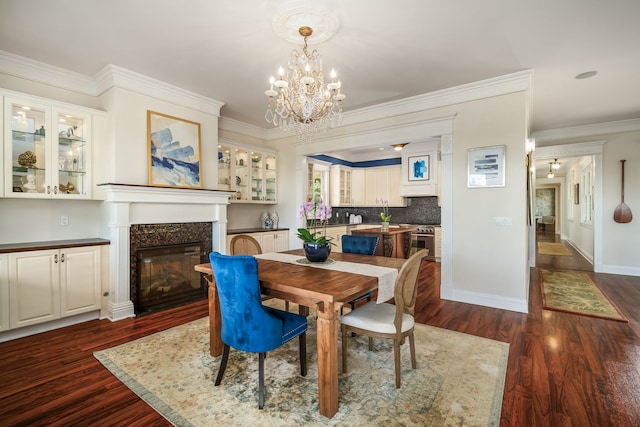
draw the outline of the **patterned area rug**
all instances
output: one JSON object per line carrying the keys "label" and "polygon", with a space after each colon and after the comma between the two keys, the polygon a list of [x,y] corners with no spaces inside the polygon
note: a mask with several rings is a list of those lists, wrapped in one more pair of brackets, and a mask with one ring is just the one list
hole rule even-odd
{"label": "patterned area rug", "polygon": [[331,420],[319,414],[317,398],[317,368],[315,322],[313,313],[309,318],[310,327],[307,336],[308,361],[309,371],[306,377],[299,376],[298,340],[294,340],[268,354],[265,363],[265,410],[258,410],[257,381],[258,356],[232,350],[222,384],[217,387],[213,385],[221,357],[211,358],[208,349],[208,317],[113,348],[95,353],[95,357],[119,379],[176,426],[245,426],[249,425],[280,426],[304,425],[433,426],[451,425],[462,426],[498,426],[500,416],[509,344],[423,325],[416,325],[417,370],[411,370],[408,342],[402,346],[402,388],[395,389],[393,350],[389,340],[375,340],[374,352],[368,352],[368,338],[360,336],[349,338],[349,373],[339,375],[340,410]]}
{"label": "patterned area rug", "polygon": [[588,274],[575,272],[564,272],[541,270],[541,285],[543,301],[543,307],[547,309],[624,322],[628,322],[628,320],[601,290]]}
{"label": "patterned area rug", "polygon": [[538,242],[538,253],[542,255],[552,255],[569,256],[573,255],[571,251],[561,243]]}

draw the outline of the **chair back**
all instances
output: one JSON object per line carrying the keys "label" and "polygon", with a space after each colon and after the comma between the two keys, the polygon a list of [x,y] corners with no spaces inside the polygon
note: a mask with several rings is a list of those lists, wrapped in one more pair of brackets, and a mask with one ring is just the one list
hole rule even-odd
{"label": "chair back", "polygon": [[230,255],[253,255],[262,254],[260,243],[254,238],[248,235],[241,234],[233,237],[230,243]]}
{"label": "chair back", "polygon": [[224,343],[239,350],[260,353],[270,351],[282,345],[283,321],[266,310],[262,305],[258,275],[258,262],[253,256],[227,256],[212,251],[210,258],[219,300],[222,324],[221,333],[221,338]]}
{"label": "chair back", "polygon": [[367,255],[374,255],[376,251],[379,239],[379,236],[370,236],[348,235],[342,235],[341,240],[342,248],[342,252],[347,253],[351,253]]}
{"label": "chair back", "polygon": [[422,261],[428,254],[429,251],[422,249],[411,255],[401,268],[395,283],[394,294],[394,299],[396,307],[396,311],[394,321],[397,333],[400,334],[402,323],[402,318],[403,312],[414,316],[415,307],[417,296],[417,284]]}
{"label": "chair back", "polygon": [[555,222],[555,216],[543,216],[541,222],[544,224],[554,224]]}

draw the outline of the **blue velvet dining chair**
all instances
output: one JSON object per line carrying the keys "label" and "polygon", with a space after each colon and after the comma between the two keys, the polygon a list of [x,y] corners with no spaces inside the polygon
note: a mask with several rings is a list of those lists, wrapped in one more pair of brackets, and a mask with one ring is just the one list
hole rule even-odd
{"label": "blue velvet dining chair", "polygon": [[[343,235],[342,235],[341,241],[343,253],[351,253],[367,255],[375,255],[379,239],[378,236]],[[358,302],[364,300],[371,301],[372,296],[372,291],[349,302],[352,310],[353,310]]]}
{"label": "blue velvet dining chair", "polygon": [[221,338],[224,345],[222,358],[215,383],[216,387],[221,383],[228,360],[230,347],[243,351],[259,354],[259,408],[264,409],[264,361],[266,352],[276,349],[294,338],[299,337],[299,347],[301,375],[305,377],[307,373],[306,354],[306,333],[308,326],[306,317],[262,305],[258,275],[258,262],[253,256],[226,256],[213,251],[210,258],[220,305],[221,321]]}

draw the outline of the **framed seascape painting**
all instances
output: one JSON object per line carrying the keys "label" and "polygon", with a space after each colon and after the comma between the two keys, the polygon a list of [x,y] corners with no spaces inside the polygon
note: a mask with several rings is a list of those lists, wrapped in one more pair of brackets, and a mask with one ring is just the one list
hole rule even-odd
{"label": "framed seascape painting", "polygon": [[424,181],[429,180],[430,170],[429,166],[430,164],[430,155],[425,155],[423,156],[409,156],[407,160],[408,160],[408,181]]}
{"label": "framed seascape painting", "polygon": [[488,147],[472,149],[468,149],[468,188],[505,187],[505,146],[496,146],[494,147]]}
{"label": "framed seascape painting", "polygon": [[190,121],[152,111],[147,111],[148,145],[148,159],[149,185],[182,188],[202,188],[200,149],[200,124]]}

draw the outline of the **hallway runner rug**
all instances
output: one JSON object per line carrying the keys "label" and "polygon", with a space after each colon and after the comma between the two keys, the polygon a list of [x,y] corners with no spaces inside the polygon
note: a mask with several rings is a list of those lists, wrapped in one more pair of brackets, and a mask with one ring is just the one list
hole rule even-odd
{"label": "hallway runner rug", "polygon": [[577,272],[562,272],[546,270],[541,270],[541,284],[543,305],[545,309],[625,322],[629,321],[600,289],[589,274]]}
{"label": "hallway runner rug", "polygon": [[552,255],[569,256],[573,255],[571,251],[561,243],[539,242],[538,245],[538,253],[542,255]]}
{"label": "hallway runner rug", "polygon": [[220,386],[214,387],[214,381],[221,357],[214,358],[209,355],[208,317],[93,354],[96,358],[120,380],[175,426],[343,426],[426,426],[499,426],[509,344],[434,327],[416,324],[415,331],[417,370],[411,370],[408,343],[402,346],[402,385],[400,389],[395,388],[392,340],[374,339],[374,350],[369,352],[367,336],[349,337],[349,373],[339,375],[339,411],[331,420],[318,413],[317,362],[315,317],[312,313],[307,334],[308,375],[301,378],[299,371],[298,340],[294,340],[269,353],[265,361],[265,410],[258,410],[257,376],[258,356],[231,349],[225,375]]}

